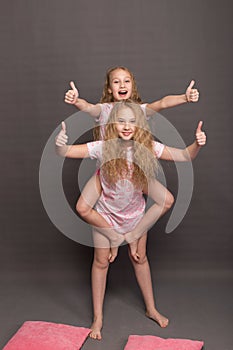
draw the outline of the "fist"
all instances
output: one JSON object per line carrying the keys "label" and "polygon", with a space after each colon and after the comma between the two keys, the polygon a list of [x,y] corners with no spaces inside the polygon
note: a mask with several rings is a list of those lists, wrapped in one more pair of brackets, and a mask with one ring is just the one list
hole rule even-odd
{"label": "fist", "polygon": [[196,81],[192,80],[189,85],[185,92],[186,98],[188,102],[198,102],[199,98],[199,92],[198,90],[193,88],[194,84],[196,83],[194,82]]}
{"label": "fist", "polygon": [[196,141],[199,146],[204,146],[206,143],[206,135],[204,131],[202,129],[203,122],[201,121],[200,121],[196,130]]}
{"label": "fist", "polygon": [[66,134],[66,127],[65,122],[62,122],[61,127],[62,125],[62,128],[58,135],[56,136],[55,141],[56,146],[62,147],[63,146],[67,144],[68,140],[68,136]]}
{"label": "fist", "polygon": [[76,87],[73,81],[71,81],[70,84],[71,89],[66,92],[65,96],[64,101],[69,104],[75,104],[76,101],[79,95],[78,89]]}

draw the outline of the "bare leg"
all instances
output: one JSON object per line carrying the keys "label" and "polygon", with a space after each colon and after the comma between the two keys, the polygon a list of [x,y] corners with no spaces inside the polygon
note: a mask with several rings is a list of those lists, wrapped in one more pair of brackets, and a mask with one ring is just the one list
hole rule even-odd
{"label": "bare leg", "polygon": [[106,286],[106,282],[109,265],[108,256],[109,258],[110,248],[99,248],[98,246],[106,245],[109,243],[107,238],[97,232],[93,232],[93,237],[95,246],[94,257],[92,268],[92,288],[93,310],[93,322],[91,328],[92,330],[89,336],[94,339],[101,340],[102,338],[101,331],[103,324],[103,308],[104,298]]}
{"label": "bare leg", "polygon": [[125,239],[130,245],[131,253],[134,257],[137,262],[137,253],[136,251],[137,247],[136,240],[141,237],[143,233],[148,231],[156,222],[159,218],[167,212],[173,204],[174,200],[173,196],[160,182],[154,179],[149,182],[148,188],[144,188],[143,192],[149,196],[155,202],[147,211],[143,217],[140,221],[132,231],[125,234]]}
{"label": "bare leg", "polygon": [[76,205],[76,210],[84,220],[109,239],[111,244],[111,250],[109,256],[109,261],[113,262],[117,255],[119,245],[124,242],[124,236],[118,234],[97,211],[93,209],[93,208],[99,197],[101,193],[102,189],[100,182],[99,176],[95,174],[91,178],[87,183],[84,188],[80,197]]}
{"label": "bare leg", "polygon": [[131,252],[129,249],[129,255],[134,268],[135,273],[137,281],[142,293],[143,298],[145,303],[146,311],[146,316],[152,319],[156,322],[163,328],[167,327],[169,320],[164,316],[159,313],[155,306],[151,276],[150,268],[146,253],[147,234],[144,234],[138,241],[137,249],[138,255],[139,253],[140,258],[136,263],[135,259],[131,256]]}

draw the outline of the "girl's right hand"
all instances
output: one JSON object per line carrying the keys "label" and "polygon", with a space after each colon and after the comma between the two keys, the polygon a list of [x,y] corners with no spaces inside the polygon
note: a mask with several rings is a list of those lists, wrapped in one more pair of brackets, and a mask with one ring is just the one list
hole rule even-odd
{"label": "girl's right hand", "polygon": [[198,126],[196,130],[196,141],[199,147],[200,146],[204,146],[206,143],[206,135],[204,131],[202,129],[203,123],[201,120],[198,124]]}
{"label": "girl's right hand", "polygon": [[79,94],[78,90],[75,85],[73,81],[71,81],[70,84],[71,90],[68,90],[65,95],[64,101],[69,104],[75,104],[77,101]]}
{"label": "girl's right hand", "polygon": [[61,147],[67,144],[68,140],[68,136],[66,134],[66,126],[64,121],[61,123],[62,127],[62,128],[58,135],[56,136],[55,141],[56,146]]}

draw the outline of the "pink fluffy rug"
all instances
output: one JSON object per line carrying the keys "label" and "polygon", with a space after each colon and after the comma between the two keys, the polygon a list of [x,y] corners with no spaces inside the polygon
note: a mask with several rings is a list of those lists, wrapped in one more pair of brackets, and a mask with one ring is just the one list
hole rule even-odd
{"label": "pink fluffy rug", "polygon": [[91,330],[87,328],[77,327],[68,325],[52,323],[48,322],[36,321],[26,321],[21,327],[5,346],[2,350],[76,350],[80,349],[87,337]]}
{"label": "pink fluffy rug", "polygon": [[202,341],[191,340],[185,339],[164,339],[159,337],[146,335],[148,336],[131,335],[129,338],[124,350],[201,350],[204,344]]}

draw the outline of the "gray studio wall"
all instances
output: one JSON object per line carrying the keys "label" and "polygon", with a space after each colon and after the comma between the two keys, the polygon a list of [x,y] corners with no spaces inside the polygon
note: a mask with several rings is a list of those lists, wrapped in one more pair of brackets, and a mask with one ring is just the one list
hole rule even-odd
{"label": "gray studio wall", "polygon": [[[169,213],[151,230],[149,241],[149,251],[152,261],[160,261],[164,268],[185,267],[216,269],[230,268],[232,242],[231,233],[231,167],[232,163],[231,144],[232,119],[231,113],[232,57],[232,2],[225,0],[221,2],[208,0],[191,2],[183,0],[134,1],[114,2],[103,0],[94,2],[70,0],[30,1],[23,0],[1,2],[1,65],[1,92],[0,96],[2,169],[1,174],[1,266],[6,270],[18,268],[23,271],[31,266],[36,268],[46,266],[53,261],[61,264],[69,259],[75,261],[77,253],[86,258],[89,248],[78,245],[61,234],[50,221],[43,207],[40,197],[38,180],[40,159],[46,142],[50,135],[63,119],[75,112],[74,108],[64,104],[63,97],[71,79],[75,81],[80,90],[80,96],[96,103],[100,98],[106,69],[115,65],[124,65],[130,68],[135,74],[142,97],[146,101],[152,101],[173,93],[183,93],[190,80],[194,78],[201,95],[199,104],[185,105],[162,112],[174,125],[187,143],[192,141],[197,122],[202,118],[208,137],[208,145],[194,162],[195,184],[191,205],[182,223],[171,235],[165,235],[164,231]],[[169,188],[176,193],[175,172],[168,167],[169,176],[168,180]],[[73,185],[70,180],[70,194]]]}

